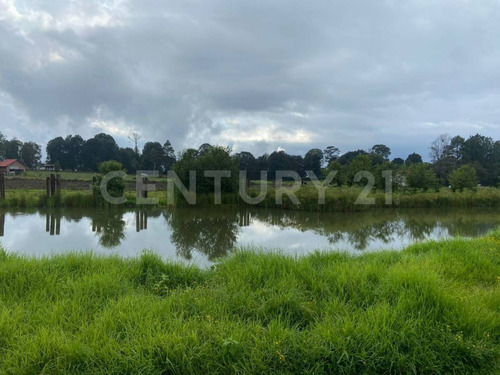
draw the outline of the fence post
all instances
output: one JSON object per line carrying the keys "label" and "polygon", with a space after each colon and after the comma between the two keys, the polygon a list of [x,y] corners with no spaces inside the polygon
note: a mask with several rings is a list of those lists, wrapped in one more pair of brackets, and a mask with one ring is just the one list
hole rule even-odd
{"label": "fence post", "polygon": [[46,180],[46,193],[48,198],[50,198],[51,194],[49,193],[51,193],[50,188],[50,177],[47,177]]}
{"label": "fence post", "polygon": [[50,176],[50,188],[51,196],[54,196],[55,194],[55,176],[56,175],[52,174]]}
{"label": "fence post", "polygon": [[0,198],[1,200],[5,199],[5,181],[4,174],[0,172]]}

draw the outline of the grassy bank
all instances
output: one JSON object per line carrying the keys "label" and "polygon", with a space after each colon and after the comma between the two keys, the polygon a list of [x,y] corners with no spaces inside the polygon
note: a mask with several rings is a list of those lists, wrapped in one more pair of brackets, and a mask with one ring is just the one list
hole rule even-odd
{"label": "grassy bank", "polygon": [[[458,191],[454,192],[449,189],[444,188],[439,191],[417,192],[395,192],[392,197],[392,204],[386,204],[386,197],[384,192],[374,190],[366,197],[375,199],[373,204],[357,204],[356,202],[363,190],[356,187],[328,187],[325,192],[325,204],[318,205],[318,191],[312,186],[303,186],[295,194],[300,202],[299,206],[293,203],[283,189],[283,204],[276,204],[276,191],[270,186],[264,200],[252,207],[279,208],[294,210],[332,212],[363,211],[373,207],[384,208],[494,208],[500,207],[500,188],[479,188],[475,191],[467,190],[462,192]],[[5,200],[0,201],[0,208],[73,207],[79,207],[83,208],[94,207],[96,203],[90,191],[62,190],[60,196],[48,199],[44,190],[7,189]],[[222,196],[222,204],[228,206],[250,206],[237,194],[227,194]],[[148,193],[150,198],[157,198],[159,206],[166,207],[168,203],[166,191],[153,191]],[[213,207],[213,195],[201,195],[197,196],[196,207]],[[136,196],[135,191],[126,191],[125,195],[128,201],[123,206],[132,207],[136,205]],[[175,205],[187,206],[184,200],[178,198]],[[257,196],[258,192],[250,189],[250,195]]]}
{"label": "grassy bank", "polygon": [[241,251],[209,270],[164,263],[150,253],[130,260],[79,254],[33,259],[0,252],[0,374],[128,374],[294,373],[312,374],[498,374],[500,364],[500,230],[484,238],[451,240],[414,245],[401,252],[385,252],[354,257],[337,253],[317,253],[297,259],[280,255]]}

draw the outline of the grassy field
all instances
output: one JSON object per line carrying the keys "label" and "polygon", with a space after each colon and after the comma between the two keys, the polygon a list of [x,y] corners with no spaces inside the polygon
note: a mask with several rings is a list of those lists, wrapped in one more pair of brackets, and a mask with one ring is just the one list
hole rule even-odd
{"label": "grassy field", "polygon": [[72,254],[47,258],[27,258],[0,251],[0,374],[320,374],[498,374],[500,370],[500,230],[483,238],[451,240],[414,245],[401,252],[382,252],[355,257],[337,253],[314,253],[301,259],[275,254],[264,254],[254,250],[240,251],[208,270],[166,263],[147,253],[137,259],[124,259],[83,254]]}
{"label": "grassy field", "polygon": [[[267,197],[254,207],[277,208],[311,211],[334,212],[365,211],[371,207],[386,208],[452,208],[495,208],[500,207],[500,188],[479,188],[475,191],[468,190],[461,192],[454,192],[447,188],[443,188],[439,191],[417,192],[394,192],[391,205],[387,205],[384,192],[375,190],[369,194],[367,198],[373,198],[375,203],[368,205],[355,203],[363,189],[355,187],[328,187],[325,192],[325,204],[318,206],[318,191],[312,186],[302,186],[296,195],[301,205],[295,205],[286,194],[283,194],[283,201],[281,205],[276,204],[276,190],[269,186]],[[28,208],[62,206],[67,207],[95,207],[95,201],[90,190],[61,190],[61,196],[57,198],[47,199],[45,190],[6,189],[6,199],[0,202],[0,208]],[[240,198],[239,194],[227,194],[222,196],[222,204],[230,206],[250,206]],[[153,191],[149,193],[149,197],[158,199],[158,206],[168,206],[167,191]],[[202,207],[213,206],[213,195],[201,195],[197,197],[197,206]],[[132,207],[136,205],[135,191],[126,191],[125,195],[127,199],[125,206]],[[176,199],[176,205],[188,205],[181,199]],[[252,189],[249,194],[255,196],[259,193]]]}

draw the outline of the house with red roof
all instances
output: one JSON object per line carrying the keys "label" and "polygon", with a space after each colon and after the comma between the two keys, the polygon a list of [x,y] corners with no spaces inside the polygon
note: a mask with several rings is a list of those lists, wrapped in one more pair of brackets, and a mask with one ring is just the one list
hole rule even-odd
{"label": "house with red roof", "polygon": [[16,159],[7,159],[3,161],[0,161],[0,173],[9,174],[19,174],[23,173],[26,169],[26,167],[21,162]]}

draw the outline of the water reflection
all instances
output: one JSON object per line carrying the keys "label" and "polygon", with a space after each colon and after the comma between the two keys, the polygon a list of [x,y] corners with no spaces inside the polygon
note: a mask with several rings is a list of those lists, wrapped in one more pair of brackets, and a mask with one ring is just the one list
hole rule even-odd
{"label": "water reflection", "polygon": [[171,242],[176,246],[177,255],[181,256],[186,259],[191,259],[194,251],[202,252],[211,260],[225,255],[234,248],[237,240],[239,219],[240,215],[236,211],[216,210],[193,210],[164,211],[163,215],[172,231],[170,238]]}
{"label": "water reflection", "polygon": [[236,247],[252,244],[264,248],[278,248],[299,254],[310,250],[331,248],[352,251],[370,251],[385,248],[399,248],[418,241],[459,235],[466,236],[482,235],[499,224],[499,211],[461,210],[415,210],[411,211],[373,210],[363,213],[343,213],[329,214],[272,210],[189,209],[168,210],[139,208],[133,211],[125,211],[117,209],[103,210],[53,210],[29,212],[0,211],[0,233],[3,245],[12,250],[30,253],[39,253],[44,251],[76,249],[112,250],[128,255],[135,255],[145,248],[160,252],[169,258],[177,258],[197,261],[200,256],[208,262],[226,255]]}

